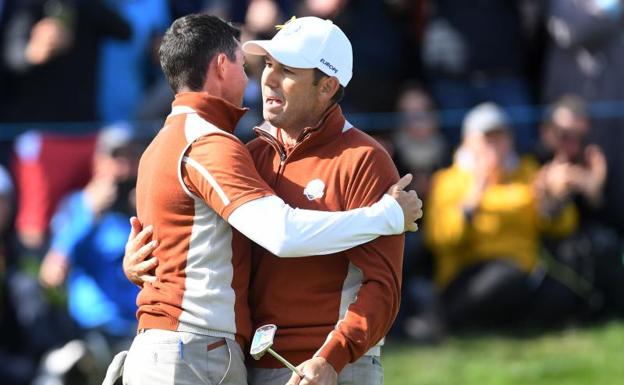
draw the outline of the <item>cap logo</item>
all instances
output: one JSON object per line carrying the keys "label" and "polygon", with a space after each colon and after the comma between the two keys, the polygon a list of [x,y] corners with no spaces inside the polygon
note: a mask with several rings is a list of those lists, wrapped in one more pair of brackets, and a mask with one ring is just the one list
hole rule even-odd
{"label": "cap logo", "polygon": [[274,27],[278,30],[280,30],[282,29],[290,23],[296,20],[296,16],[292,16],[290,19],[283,24],[279,25],[277,25]]}
{"label": "cap logo", "polygon": [[327,67],[332,71],[335,73],[339,72],[337,71],[339,70],[335,67],[329,62],[322,58],[321,57],[320,62]]}
{"label": "cap logo", "polygon": [[296,16],[293,16],[293,17],[283,24],[281,25],[277,25],[275,28],[279,31],[280,31],[282,35],[286,35],[287,36],[295,33],[301,30],[302,26],[300,23],[297,26],[296,23],[292,23],[296,20]]}

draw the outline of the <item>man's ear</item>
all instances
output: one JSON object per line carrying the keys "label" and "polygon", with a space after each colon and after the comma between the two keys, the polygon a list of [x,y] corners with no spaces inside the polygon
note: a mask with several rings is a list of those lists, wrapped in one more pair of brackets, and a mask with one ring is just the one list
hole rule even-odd
{"label": "man's ear", "polygon": [[340,86],[338,79],[335,77],[324,77],[320,80],[319,89],[319,96],[322,101],[329,102],[338,90]]}
{"label": "man's ear", "polygon": [[228,59],[226,55],[224,53],[220,53],[216,56],[215,61],[215,70],[217,76],[221,79],[225,78],[227,73],[227,63]]}

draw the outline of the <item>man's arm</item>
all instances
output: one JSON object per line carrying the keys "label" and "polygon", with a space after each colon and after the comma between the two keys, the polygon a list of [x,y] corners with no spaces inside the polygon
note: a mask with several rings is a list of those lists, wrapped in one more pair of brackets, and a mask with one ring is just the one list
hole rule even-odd
{"label": "man's arm", "polygon": [[[158,240],[151,240],[153,232],[152,226],[143,227],[138,218],[132,217],[130,220],[132,227],[125,249],[125,253],[123,261],[123,269],[126,276],[129,280],[141,288],[145,282],[153,282],[157,279],[154,275],[154,269],[158,264],[158,259],[152,256],[153,251],[158,247]],[[393,196],[402,191],[401,183],[397,183],[391,187],[388,193]],[[409,185],[409,178],[403,177],[402,182]],[[413,224],[417,229],[417,225]]]}
{"label": "man's arm", "polygon": [[[395,189],[395,198],[383,196],[386,188],[365,206],[373,205],[345,212],[329,212],[295,209],[284,203],[258,175],[248,150],[236,139],[221,135],[210,135],[200,139],[192,145],[183,162],[183,180],[190,192],[205,202],[234,227],[246,236],[274,254],[283,257],[305,256],[335,253],[370,241],[381,235],[401,234],[406,228],[415,230],[414,221],[420,217],[422,204],[415,194],[402,192],[402,187]],[[410,182],[407,178],[399,186],[405,186]]]}
{"label": "man's arm", "polygon": [[309,256],[336,253],[370,241],[381,235],[392,235],[404,228],[403,217],[397,209],[397,202],[390,194],[385,194],[382,199],[369,207],[334,213],[321,211],[305,210],[290,207],[281,198],[274,196],[263,198],[246,203],[232,213],[228,221],[234,227],[253,241],[279,257],[288,257]]}
{"label": "man's arm", "polygon": [[[350,299],[351,303],[344,310],[344,315],[311,360],[304,362],[300,367],[306,376],[300,383],[297,376],[292,376],[288,385],[299,384],[303,385],[312,383],[322,385],[333,383],[332,368],[337,374],[349,363],[354,362],[383,339],[392,325],[399,308],[401,288],[404,236],[382,236],[366,244],[351,249],[346,252],[350,262],[349,272],[359,276],[360,286]],[[348,197],[348,207],[356,207],[368,204],[378,198],[390,184],[398,179],[398,174],[390,158],[380,150],[374,150],[364,158],[363,163],[358,172],[353,177],[353,185],[349,190],[355,192],[352,197]]]}
{"label": "man's arm", "polygon": [[72,257],[77,244],[86,236],[93,227],[95,223],[96,212],[93,210],[86,192],[83,191],[78,193],[74,193],[67,197],[61,204],[59,208],[52,218],[50,226],[51,230],[51,244],[49,249],[43,259],[39,273],[39,279],[42,284],[47,287],[59,287],[65,280],[70,267],[73,262]]}
{"label": "man's arm", "polygon": [[438,171],[433,175],[431,187],[428,197],[426,211],[436,214],[425,217],[425,240],[429,246],[437,251],[443,251],[454,250],[462,245],[467,234],[472,215],[478,207],[479,200],[477,200],[471,211],[466,204],[466,195],[471,195],[470,191],[467,194],[461,186],[472,182],[457,173],[452,169]]}
{"label": "man's arm", "polygon": [[353,303],[349,306],[343,319],[339,321],[336,327],[322,347],[318,351],[314,356],[325,358],[334,368],[338,373],[347,364],[355,361],[383,339],[394,321],[400,305],[401,279],[404,240],[402,236],[385,236],[348,251],[351,264],[362,273],[362,284]]}

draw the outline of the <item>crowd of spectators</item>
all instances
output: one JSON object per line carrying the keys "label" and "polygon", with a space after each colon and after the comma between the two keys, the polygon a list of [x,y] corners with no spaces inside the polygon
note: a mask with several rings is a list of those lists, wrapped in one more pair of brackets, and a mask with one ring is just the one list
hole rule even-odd
{"label": "crowd of spectators", "polygon": [[[624,3],[619,0],[109,0],[0,0],[0,376],[6,384],[55,384],[101,380],[101,371],[113,352],[122,348],[134,331],[134,300],[137,290],[123,276],[121,260],[134,208],[132,196],[138,156],[168,113],[173,96],[160,71],[157,54],[160,37],[176,17],[199,11],[214,13],[242,27],[242,39],[269,38],[291,16],[313,15],[334,20],[352,40],[355,72],[341,105],[347,116],[382,143],[402,173],[413,173],[412,185],[426,205],[420,231],[407,235],[404,260],[402,308],[392,333],[421,342],[440,342],[447,333],[464,329],[521,326],[558,327],[570,322],[624,315],[624,150]],[[243,141],[253,137],[252,127],[262,120],[259,82],[264,62],[251,56],[247,61],[248,84],[244,105],[251,108],[236,130]],[[99,378],[80,378],[81,373],[98,373]]]}

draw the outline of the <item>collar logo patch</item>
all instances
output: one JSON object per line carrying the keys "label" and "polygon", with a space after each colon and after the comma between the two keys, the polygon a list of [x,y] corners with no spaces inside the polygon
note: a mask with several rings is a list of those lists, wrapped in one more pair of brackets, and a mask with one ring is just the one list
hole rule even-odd
{"label": "collar logo patch", "polygon": [[304,190],[304,194],[308,200],[312,201],[313,200],[321,198],[324,196],[324,192],[325,186],[324,182],[319,179],[314,179],[308,183]]}

